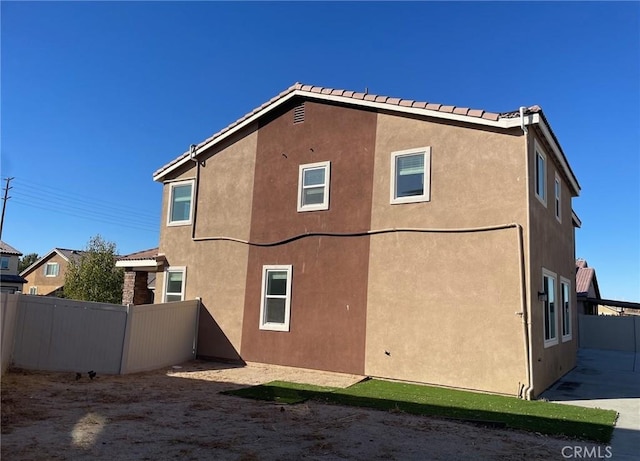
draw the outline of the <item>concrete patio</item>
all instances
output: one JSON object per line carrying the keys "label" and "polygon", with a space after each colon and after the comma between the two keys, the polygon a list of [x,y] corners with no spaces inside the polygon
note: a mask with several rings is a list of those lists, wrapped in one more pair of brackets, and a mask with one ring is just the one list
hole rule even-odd
{"label": "concrete patio", "polygon": [[611,443],[612,460],[638,460],[640,451],[640,358],[636,352],[615,351],[595,349],[580,349],[578,353],[578,362],[575,368],[540,396],[550,401],[580,406],[616,410],[619,414]]}

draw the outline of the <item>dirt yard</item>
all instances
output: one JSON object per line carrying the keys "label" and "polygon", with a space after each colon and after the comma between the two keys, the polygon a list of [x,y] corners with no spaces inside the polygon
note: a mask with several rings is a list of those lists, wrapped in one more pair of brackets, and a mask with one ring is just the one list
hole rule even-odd
{"label": "dirt yard", "polygon": [[348,386],[362,377],[255,364],[240,368],[222,364],[194,361],[177,368],[125,376],[97,376],[92,381],[85,372],[77,381],[75,373],[49,373],[12,370],[2,378],[2,425],[1,454],[3,460],[276,460],[304,459],[341,460],[501,460],[562,459],[561,449],[575,442],[516,431],[483,428],[472,425],[394,412],[387,412],[309,402],[288,406],[221,395],[220,391],[267,382],[277,379],[331,386]]}

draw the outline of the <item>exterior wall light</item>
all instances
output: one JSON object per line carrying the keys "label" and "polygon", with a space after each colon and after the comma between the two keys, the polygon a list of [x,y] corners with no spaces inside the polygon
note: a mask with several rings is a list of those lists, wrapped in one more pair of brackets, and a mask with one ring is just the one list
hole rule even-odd
{"label": "exterior wall light", "polygon": [[545,292],[538,292],[538,297],[539,301],[547,301],[547,293]]}

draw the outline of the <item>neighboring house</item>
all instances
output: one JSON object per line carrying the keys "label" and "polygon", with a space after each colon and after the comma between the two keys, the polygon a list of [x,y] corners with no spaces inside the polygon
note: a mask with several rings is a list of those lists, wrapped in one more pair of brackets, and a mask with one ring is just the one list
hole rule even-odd
{"label": "neighboring house", "polygon": [[0,291],[10,293],[22,292],[24,283],[26,283],[25,279],[18,275],[18,271],[19,257],[22,256],[22,253],[4,242],[0,240]]}
{"label": "neighboring house", "polygon": [[588,315],[598,315],[598,303],[596,300],[601,298],[600,292],[596,275],[594,268],[589,267],[587,261],[583,259],[576,259],[576,286],[578,313]]}
{"label": "neighboring house", "polygon": [[153,179],[163,183],[163,223],[160,234],[156,302],[201,298],[203,307],[199,323],[198,356],[261,362],[405,380],[529,397],[536,396],[576,365],[575,228],[580,222],[572,210],[572,198],[578,195],[580,186],[542,110],[536,106],[500,113],[296,84],[156,171]]}
{"label": "neighboring house", "polygon": [[121,267],[125,269],[124,279],[122,304],[126,305],[130,304],[135,305],[153,303],[155,298],[155,287],[156,273],[158,269],[157,257],[158,255],[158,248],[154,248],[147,250],[139,251],[131,254],[119,257],[116,262],[116,267]]}
{"label": "neighboring house", "polygon": [[611,316],[634,315],[640,315],[640,303],[619,300],[603,299],[600,292],[596,275],[595,269],[588,266],[587,260],[581,259],[576,259],[576,285],[578,314],[591,315],[607,315]]}
{"label": "neighboring house", "polygon": [[26,281],[23,292],[26,294],[50,296],[62,296],[63,290],[66,272],[69,262],[78,260],[82,255],[82,251],[58,248],[54,248],[23,271],[20,275],[26,279]]}

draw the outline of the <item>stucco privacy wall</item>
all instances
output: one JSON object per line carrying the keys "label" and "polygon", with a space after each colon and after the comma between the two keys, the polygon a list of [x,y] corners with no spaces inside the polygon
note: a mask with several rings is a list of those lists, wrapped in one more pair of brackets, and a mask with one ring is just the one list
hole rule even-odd
{"label": "stucco privacy wall", "polygon": [[[530,236],[529,249],[531,270],[529,277],[532,332],[531,331],[534,394],[537,395],[574,367],[576,362],[577,340],[577,299],[575,289],[575,276],[574,231],[572,221],[571,192],[567,184],[567,180],[553,158],[551,149],[536,129],[532,129],[528,138],[529,153],[528,166],[531,178],[529,188]],[[556,274],[556,320],[558,344],[544,348],[544,303],[538,300],[537,292],[543,291],[542,271],[543,267]],[[560,286],[560,276],[570,281],[573,335],[571,340],[563,342],[561,333],[562,321],[559,299]],[[536,159],[535,146],[536,142],[546,156],[546,206],[535,196],[535,163]],[[556,172],[561,180],[561,223],[555,217],[555,195],[554,188]]]}
{"label": "stucco privacy wall", "polygon": [[[396,233],[372,236],[370,247],[365,374],[513,394],[517,394],[519,383],[526,383],[526,365],[522,319],[516,313],[521,311],[518,241],[516,228],[490,232],[455,234],[430,234]],[[499,133],[489,130],[379,114],[376,141],[371,229],[400,228],[462,228],[526,222],[525,146],[520,129]],[[426,146],[431,146],[431,201],[426,203],[390,205],[390,156],[392,152]]]}
{"label": "stucco privacy wall", "polygon": [[[193,242],[191,238],[192,226],[166,226],[170,183],[165,183],[163,193],[162,223],[159,252],[166,254],[167,266],[186,266],[186,287],[185,300],[201,296],[202,303],[198,336],[198,355],[230,359],[239,359],[247,268],[248,245],[224,241],[205,241]],[[199,189],[197,200],[196,238],[222,236],[248,240],[251,223],[251,213],[257,134],[255,127],[251,127],[201,158]],[[163,302],[164,290],[164,273],[158,273],[156,302]],[[179,172],[173,179],[196,178],[195,162],[188,170]]]}
{"label": "stucco privacy wall", "polygon": [[[369,237],[320,237],[314,236],[266,248],[250,247],[241,355],[245,360],[362,374],[364,366],[366,299],[369,247]],[[375,112],[306,101],[304,107],[304,123],[294,123],[294,107],[298,101],[293,101],[264,121],[259,130],[251,230],[251,240],[257,242],[275,242],[310,232],[359,233],[369,229],[376,119]],[[290,328],[290,332],[260,330],[261,281],[263,265],[293,265]],[[297,212],[299,165],[331,161],[329,210]]]}

